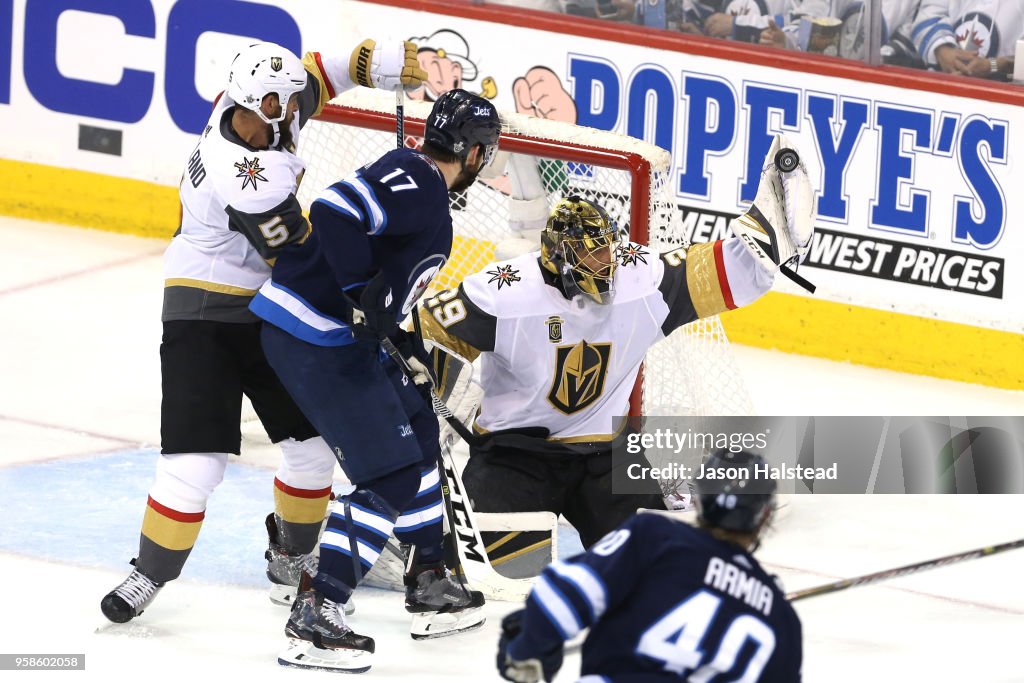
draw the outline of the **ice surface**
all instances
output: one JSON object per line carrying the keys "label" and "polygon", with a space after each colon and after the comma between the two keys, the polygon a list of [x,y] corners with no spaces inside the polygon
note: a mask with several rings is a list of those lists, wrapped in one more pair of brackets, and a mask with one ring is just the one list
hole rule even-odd
{"label": "ice surface", "polygon": [[[5,245],[5,267],[0,270],[0,388],[0,507],[4,511],[0,544],[0,644],[3,653],[86,653],[85,673],[32,673],[33,680],[120,681],[188,676],[195,680],[313,680],[330,674],[281,669],[276,663],[287,611],[267,601],[262,578],[263,517],[271,506],[270,484],[277,457],[274,450],[248,442],[210,502],[206,523],[182,578],[168,585],[144,616],[126,625],[107,624],[97,607],[102,596],[126,576],[136,544],[159,437],[160,242],[13,219],[0,219],[0,239]],[[804,681],[1024,682],[1024,660],[1016,648],[1024,636],[1024,549],[797,603],[805,634]],[[791,590],[1024,536],[1024,496],[805,496],[790,499],[759,555]],[[1024,415],[1024,395],[761,350],[735,349],[761,414],[824,415]],[[367,681],[498,681],[493,662],[500,616],[516,607],[505,602],[488,604],[489,623],[480,631],[440,640],[415,642],[408,637],[408,619],[398,593],[359,589],[353,627],[378,639],[378,657]],[[574,681],[579,659],[570,655],[558,681]],[[26,674],[3,674],[3,680],[21,680]]]}

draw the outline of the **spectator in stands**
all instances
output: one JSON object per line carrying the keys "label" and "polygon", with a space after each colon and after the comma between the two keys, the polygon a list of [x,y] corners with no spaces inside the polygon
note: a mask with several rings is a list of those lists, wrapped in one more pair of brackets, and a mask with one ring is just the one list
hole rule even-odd
{"label": "spectator in stands", "polygon": [[684,21],[679,30],[688,33],[698,33],[717,38],[724,38],[787,49],[798,49],[797,35],[802,17],[829,17],[829,0],[683,0],[683,13]]}
{"label": "spectator in stands", "polygon": [[[922,0],[881,0],[881,54],[883,63],[924,69],[924,63],[921,59],[910,37],[914,21]],[[839,47],[839,56],[864,61],[867,57],[866,49],[868,42],[866,37],[867,19],[867,3],[863,0],[832,0],[830,15],[842,21],[841,37]]]}
{"label": "spectator in stands", "polygon": [[1024,36],[1024,4],[1019,0],[922,0],[912,31],[912,39],[920,55],[929,68],[947,73],[977,78],[1004,80],[1013,72],[1016,41]]}
{"label": "spectator in stands", "polygon": [[488,4],[495,4],[562,13],[578,16],[607,19],[616,21],[631,22],[636,18],[636,5],[635,0],[486,0]]}

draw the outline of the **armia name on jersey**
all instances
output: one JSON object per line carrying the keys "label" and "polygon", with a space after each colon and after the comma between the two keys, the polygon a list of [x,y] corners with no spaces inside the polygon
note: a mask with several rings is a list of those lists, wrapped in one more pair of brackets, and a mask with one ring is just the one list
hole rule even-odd
{"label": "armia name on jersey", "polygon": [[726,594],[734,598],[741,600],[751,607],[760,611],[767,616],[771,612],[773,601],[773,593],[771,588],[756,578],[748,575],[744,570],[716,556],[712,556],[709,561],[704,578],[704,583],[715,590]]}

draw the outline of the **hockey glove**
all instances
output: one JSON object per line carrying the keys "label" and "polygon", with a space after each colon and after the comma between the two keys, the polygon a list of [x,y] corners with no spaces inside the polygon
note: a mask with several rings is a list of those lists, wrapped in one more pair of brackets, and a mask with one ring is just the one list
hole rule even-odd
{"label": "hockey glove", "polygon": [[420,67],[417,55],[417,45],[408,41],[375,41],[368,38],[357,46],[351,56],[349,66],[351,80],[358,85],[389,90],[412,89],[419,87],[427,78],[427,73]]}
{"label": "hockey glove", "polygon": [[413,373],[411,378],[417,386],[427,388],[436,385],[437,380],[431,355],[426,349],[421,338],[413,332],[398,327],[389,337],[399,352],[405,359]]}
{"label": "hockey glove", "polygon": [[387,282],[383,271],[379,271],[365,286],[359,298],[358,307],[353,306],[352,317],[352,331],[357,338],[377,340],[393,334],[397,328],[397,320],[398,306],[395,300],[390,286]]}
{"label": "hockey glove", "polygon": [[804,258],[810,246],[814,230],[814,197],[807,171],[793,145],[783,135],[776,135],[766,158],[755,199],[745,214],[731,221],[730,227],[763,267],[770,273],[779,271],[812,293],[815,286],[794,272],[797,266]]}
{"label": "hockey glove", "polygon": [[554,651],[536,658],[516,660],[509,653],[509,647],[522,631],[522,623],[525,610],[518,610],[507,615],[502,621],[502,630],[497,657],[497,666],[499,673],[504,679],[518,683],[536,683],[542,680],[551,682],[563,664],[563,649],[560,643]]}

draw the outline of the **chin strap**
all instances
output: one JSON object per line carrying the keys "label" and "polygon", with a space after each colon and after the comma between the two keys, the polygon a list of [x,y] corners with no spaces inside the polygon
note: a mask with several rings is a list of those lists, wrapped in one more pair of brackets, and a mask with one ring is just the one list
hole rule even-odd
{"label": "chin strap", "polygon": [[269,146],[271,149],[276,148],[280,141],[280,134],[279,123],[275,121],[269,124],[273,132],[272,140]]}

